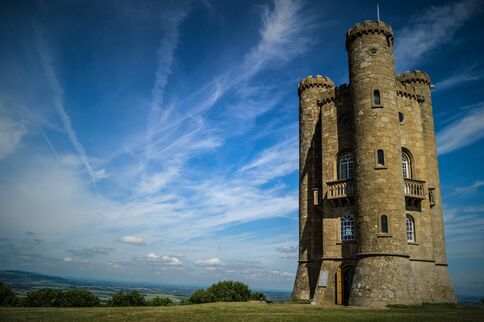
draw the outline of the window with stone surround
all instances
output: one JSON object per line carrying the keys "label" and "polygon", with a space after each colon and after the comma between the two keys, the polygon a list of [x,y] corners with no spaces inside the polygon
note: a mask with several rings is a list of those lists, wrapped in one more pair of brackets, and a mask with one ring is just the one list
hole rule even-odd
{"label": "window with stone surround", "polygon": [[377,152],[377,165],[379,166],[383,166],[385,165],[384,152],[382,149],[378,149]]}
{"label": "window with stone surround", "polygon": [[380,227],[381,233],[388,233],[388,219],[386,215],[382,215],[380,219]]}
{"label": "window with stone surround", "polygon": [[373,102],[374,106],[380,106],[381,104],[381,98],[380,91],[376,89],[376,90],[373,91]]}
{"label": "window with stone surround", "polygon": [[402,167],[403,177],[406,178],[411,178],[411,167],[410,158],[407,153],[403,152],[402,153]]}
{"label": "window with stone surround", "polygon": [[340,237],[341,241],[346,241],[355,239],[354,238],[354,218],[353,216],[349,214],[345,214],[345,215],[341,217],[340,230]]}
{"label": "window with stone surround", "polygon": [[354,169],[354,163],[353,154],[351,153],[345,153],[339,157],[339,168],[338,179],[341,180],[345,180],[349,179],[353,177]]}
{"label": "window with stone surround", "polygon": [[413,217],[409,215],[406,215],[406,221],[407,237],[407,241],[410,242],[415,242],[415,223]]}

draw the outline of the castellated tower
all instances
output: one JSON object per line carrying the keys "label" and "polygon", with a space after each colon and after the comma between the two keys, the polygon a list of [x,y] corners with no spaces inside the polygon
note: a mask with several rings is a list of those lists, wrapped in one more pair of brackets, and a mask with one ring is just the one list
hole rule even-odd
{"label": "castellated tower", "polygon": [[446,303],[455,302],[455,296],[447,270],[440,187],[430,91],[430,77],[425,73],[417,71],[395,76],[393,46],[393,33],[390,26],[382,22],[366,21],[363,25],[357,24],[347,32],[346,37],[349,64],[350,84],[336,87],[329,78],[320,76],[314,77],[309,76],[300,82],[298,89],[300,100],[300,196],[299,263],[292,297],[311,300],[322,305],[340,304],[376,307],[392,304]]}

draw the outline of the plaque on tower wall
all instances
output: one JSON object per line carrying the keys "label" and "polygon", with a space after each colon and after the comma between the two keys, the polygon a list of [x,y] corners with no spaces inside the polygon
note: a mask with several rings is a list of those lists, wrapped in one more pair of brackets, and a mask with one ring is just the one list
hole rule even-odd
{"label": "plaque on tower wall", "polygon": [[327,287],[328,277],[328,271],[326,270],[322,270],[320,271],[319,282],[319,286],[322,287]]}

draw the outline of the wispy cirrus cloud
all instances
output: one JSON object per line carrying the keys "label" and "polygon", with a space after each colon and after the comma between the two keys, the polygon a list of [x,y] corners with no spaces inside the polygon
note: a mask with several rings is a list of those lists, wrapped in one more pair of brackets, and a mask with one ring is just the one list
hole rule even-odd
{"label": "wispy cirrus cloud", "polygon": [[471,184],[467,186],[461,187],[457,187],[454,192],[455,192],[455,194],[467,196],[472,194],[479,190],[480,188],[484,186],[484,180],[476,180]]}
{"label": "wispy cirrus cloud", "polygon": [[478,141],[484,137],[484,102],[481,102],[478,107],[471,110],[463,117],[450,124],[438,132],[436,137],[438,152],[441,155],[452,152]]}
{"label": "wispy cirrus cloud", "polygon": [[474,15],[481,9],[479,1],[471,0],[465,0],[458,2],[451,2],[441,6],[432,6],[412,17],[407,24],[408,26],[398,32],[398,37],[395,48],[395,59],[397,67],[407,66],[413,66],[422,60],[428,52],[452,40],[456,31],[460,28]]}
{"label": "wispy cirrus cloud", "polygon": [[98,173],[92,167],[84,148],[80,142],[73,128],[71,120],[64,107],[63,96],[64,96],[62,87],[58,78],[52,57],[50,48],[46,39],[45,29],[40,23],[34,24],[35,44],[36,48],[40,56],[42,68],[53,93],[53,100],[54,106],[61,120],[67,135],[70,141],[78,155],[86,171],[90,177],[93,184],[105,175],[98,176]]}
{"label": "wispy cirrus cloud", "polygon": [[6,157],[15,151],[15,149],[24,135],[28,133],[27,125],[23,121],[18,122],[13,120],[6,116],[0,114],[0,160]]}
{"label": "wispy cirrus cloud", "polygon": [[449,256],[456,258],[475,258],[477,256],[482,258],[484,255],[481,250],[483,249],[484,245],[484,206],[477,206],[475,207],[462,207],[445,209],[444,214],[446,238]]}
{"label": "wispy cirrus cloud", "polygon": [[478,80],[483,77],[482,72],[478,70],[478,65],[471,65],[453,72],[450,76],[443,80],[434,83],[435,87],[434,92],[443,91],[456,86],[464,83]]}

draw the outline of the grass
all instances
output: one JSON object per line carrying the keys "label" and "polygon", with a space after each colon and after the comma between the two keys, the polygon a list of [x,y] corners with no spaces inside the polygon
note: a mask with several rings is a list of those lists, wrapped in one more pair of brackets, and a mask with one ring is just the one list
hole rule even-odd
{"label": "grass", "polygon": [[324,308],[312,305],[294,304],[270,304],[250,302],[246,303],[217,303],[161,307],[137,307],[115,308],[108,307],[88,308],[0,308],[0,321],[89,321],[215,321],[220,322],[241,321],[393,321],[484,321],[484,307],[436,305],[410,306],[402,306],[379,310],[337,307],[339,308]]}

